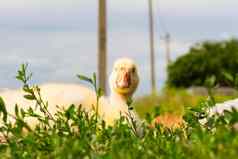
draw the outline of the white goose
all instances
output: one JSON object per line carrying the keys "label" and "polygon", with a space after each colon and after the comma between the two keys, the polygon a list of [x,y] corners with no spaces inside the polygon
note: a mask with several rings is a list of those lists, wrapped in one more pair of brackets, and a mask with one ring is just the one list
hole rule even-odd
{"label": "white goose", "polygon": [[[136,65],[131,59],[123,58],[116,61],[114,65],[113,70],[110,76],[109,83],[110,83],[111,95],[108,97],[101,97],[99,101],[99,108],[98,112],[100,117],[103,118],[108,125],[112,125],[116,119],[119,119],[121,115],[127,116],[128,112],[127,99],[131,98],[137,87],[139,82],[139,79]],[[81,85],[73,84],[62,84],[51,83],[47,84],[44,84],[40,86],[42,97],[43,100],[48,101],[49,105],[48,109],[51,114],[55,114],[57,110],[57,106],[61,107],[66,108],[73,104],[77,106],[82,105],[82,108],[89,112],[93,110],[93,105],[96,106],[96,95],[94,91],[88,88]],[[23,98],[24,92],[21,90],[7,90],[0,93],[0,97],[1,96],[5,102],[7,111],[11,114],[14,114],[15,110],[14,109],[15,104],[17,103],[19,107],[25,109],[35,106],[34,102],[27,100]],[[28,124],[34,126],[36,121],[29,119]],[[132,111],[131,113],[133,117],[140,121],[135,112]]]}
{"label": "white goose", "polygon": [[238,110],[238,99],[233,99],[235,100],[229,100],[222,103],[217,103],[214,107],[210,108],[208,112],[209,112],[209,116],[211,116],[215,114],[223,115],[224,111],[232,111],[233,108],[237,110]]}
{"label": "white goose", "polygon": [[[233,99],[235,100],[229,100],[225,102],[221,103],[214,104],[216,105],[212,107],[207,110],[208,116],[209,117],[211,117],[216,114],[221,115],[221,116],[224,115],[225,110],[226,111],[232,111],[232,109],[234,109],[238,110],[238,99]],[[204,125],[208,122],[207,118],[204,118],[199,120],[200,124]]]}

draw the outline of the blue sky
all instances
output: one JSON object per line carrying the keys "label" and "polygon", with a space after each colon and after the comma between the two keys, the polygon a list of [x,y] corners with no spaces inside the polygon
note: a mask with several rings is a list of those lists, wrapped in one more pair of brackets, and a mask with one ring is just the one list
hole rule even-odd
{"label": "blue sky", "polygon": [[[98,0],[6,0],[0,2],[0,88],[14,88],[19,87],[19,83],[13,78],[20,63],[29,62],[31,70],[34,72],[34,82],[38,83],[53,82],[57,81],[66,82],[78,82],[74,74],[81,73],[89,75],[96,70],[97,38],[97,16]],[[173,59],[185,53],[191,45],[197,42],[205,40],[220,40],[229,38],[233,36],[238,38],[238,1],[234,0],[181,0],[177,1],[173,0],[154,0],[154,7],[156,19],[156,37],[157,85],[161,88],[166,78],[164,50],[164,43],[161,39],[165,32],[169,31],[172,36],[171,52]],[[108,38],[109,73],[113,61],[119,57],[127,56],[135,59],[139,66],[141,74],[143,74],[139,91],[142,95],[149,92],[149,69],[148,64],[149,60],[148,29],[148,11],[147,0],[110,0],[108,3]]]}

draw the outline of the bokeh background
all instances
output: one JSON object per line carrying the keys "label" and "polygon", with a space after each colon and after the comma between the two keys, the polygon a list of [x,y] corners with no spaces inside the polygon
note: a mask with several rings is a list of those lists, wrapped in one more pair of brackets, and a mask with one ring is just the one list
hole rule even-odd
{"label": "bokeh background", "polygon": [[[26,62],[30,63],[30,70],[34,73],[33,82],[37,83],[56,82],[79,82],[75,75],[78,73],[90,75],[97,70],[97,24],[98,0],[0,0],[0,88],[16,88],[21,85],[15,80],[15,74],[21,63]],[[186,52],[195,43],[206,40],[221,40],[233,37],[238,37],[238,0],[181,0],[177,1],[171,0],[154,0],[156,55],[156,65],[157,87],[162,88],[166,79],[166,66],[164,36],[168,31],[171,36],[171,52],[172,60]],[[108,73],[110,72],[113,61],[119,57],[131,57],[138,63],[141,75],[141,83],[136,95],[142,95],[150,93],[149,58],[149,34],[148,5],[146,0],[110,0],[107,5],[108,9]]]}

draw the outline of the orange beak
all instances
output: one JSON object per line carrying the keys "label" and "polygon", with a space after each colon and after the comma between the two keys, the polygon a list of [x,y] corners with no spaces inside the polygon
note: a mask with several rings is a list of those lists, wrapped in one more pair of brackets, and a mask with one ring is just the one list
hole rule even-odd
{"label": "orange beak", "polygon": [[119,77],[116,82],[118,88],[123,88],[121,89],[125,88],[129,88],[131,83],[131,78],[129,73],[127,72],[123,72]]}

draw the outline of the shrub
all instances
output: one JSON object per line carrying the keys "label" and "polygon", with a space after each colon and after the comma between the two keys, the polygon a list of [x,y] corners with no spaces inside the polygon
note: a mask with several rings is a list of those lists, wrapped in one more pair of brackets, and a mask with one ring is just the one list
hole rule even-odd
{"label": "shrub", "polygon": [[223,86],[227,86],[228,84],[225,79],[224,73],[228,73],[234,75],[238,72],[238,39],[230,39],[232,40],[214,42],[208,41],[201,43],[197,44],[189,50],[189,52],[185,55],[180,57],[173,63],[168,67],[168,76],[167,83],[169,86],[178,87],[203,86],[204,86],[207,79],[214,76],[218,85]]}

